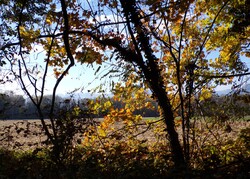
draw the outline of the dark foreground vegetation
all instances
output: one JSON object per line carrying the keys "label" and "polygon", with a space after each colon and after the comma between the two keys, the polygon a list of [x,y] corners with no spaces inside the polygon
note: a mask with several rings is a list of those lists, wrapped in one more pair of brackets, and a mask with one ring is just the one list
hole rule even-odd
{"label": "dark foreground vegetation", "polygon": [[[188,168],[178,168],[174,165],[169,142],[166,138],[165,128],[163,122],[159,117],[144,118],[140,116],[150,114],[158,116],[157,103],[145,98],[143,103],[152,102],[152,108],[143,108],[136,111],[124,110],[125,106],[124,102],[102,98],[78,100],[57,97],[56,108],[58,114],[55,124],[55,144],[46,135],[40,120],[2,120],[0,127],[0,178],[89,178],[207,178],[250,178],[250,150],[249,104],[246,95],[234,95],[220,96],[214,95],[209,99],[202,102],[200,107],[193,103],[194,115],[189,126],[190,148],[189,152],[190,160]],[[2,94],[2,116],[25,117],[25,111],[29,112],[28,117],[36,117],[35,108],[20,96]],[[47,114],[46,109],[50,106],[51,100],[48,95],[42,106],[42,111]],[[182,120],[177,117],[175,121],[176,131],[181,134],[182,129],[181,124]],[[49,119],[45,121],[49,131],[53,129]],[[95,120],[94,117],[104,117],[105,118]],[[99,110],[96,105],[103,106]]]}
{"label": "dark foreground vegetation", "polygon": [[[94,150],[89,151],[84,148],[76,148],[72,153],[71,157],[64,166],[59,166],[51,159],[49,150],[44,149],[40,151],[18,152],[3,150],[0,151],[1,159],[1,178],[79,178],[139,178],[137,177],[146,178],[183,178],[187,177],[194,178],[249,178],[249,167],[250,163],[249,159],[240,158],[240,161],[235,160],[225,164],[220,163],[220,157],[216,154],[208,154],[208,160],[203,162],[206,168],[188,171],[178,171],[171,169],[171,165],[167,166],[168,152],[164,151],[160,151],[150,152],[148,148],[144,148],[134,152],[124,151],[120,151],[117,153],[110,155],[108,159],[102,152]],[[124,146],[115,146],[119,148]],[[154,157],[159,156],[157,159]]]}
{"label": "dark foreground vegetation", "polygon": [[[174,164],[168,137],[163,121],[160,117],[142,118],[143,115],[158,116],[157,103],[146,97],[142,98],[143,104],[151,103],[152,107],[143,107],[138,110],[129,110],[123,100],[116,100],[105,98],[87,99],[79,100],[58,97],[55,103],[57,115],[54,124],[48,119],[44,120],[48,131],[53,131],[54,143],[47,135],[40,120],[0,120],[0,178],[71,178],[190,178],[237,178],[242,179],[250,177],[250,156],[249,95],[232,95],[223,96],[214,95],[198,104],[192,102],[193,116],[190,121],[189,130],[189,166],[184,168],[181,165],[178,169]],[[21,96],[16,95],[2,94],[0,104],[2,108],[1,117],[8,117],[23,118],[27,115],[31,118],[36,118],[35,108]],[[51,101],[51,96],[46,96],[45,101],[42,105],[41,109],[47,117]],[[175,117],[175,128],[178,133],[182,134],[182,117]],[[181,146],[183,144],[182,135],[180,135]]]}

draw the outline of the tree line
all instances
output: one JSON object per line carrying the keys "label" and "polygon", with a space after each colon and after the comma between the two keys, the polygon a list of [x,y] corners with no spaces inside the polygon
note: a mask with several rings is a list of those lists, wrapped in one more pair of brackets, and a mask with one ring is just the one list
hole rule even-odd
{"label": "tree line", "polygon": [[[23,95],[14,94],[14,92],[9,91],[0,94],[0,119],[38,119],[37,109],[34,105],[31,100],[25,99]],[[75,106],[79,106],[83,110],[88,110],[88,105],[89,101],[95,102],[97,99],[84,98],[80,99],[73,98],[57,95],[55,102],[56,110],[58,111],[62,110],[66,111],[70,109],[71,107]],[[158,106],[157,102],[150,99],[147,99],[154,105],[150,108],[144,108],[133,111],[135,115],[140,115],[144,117],[159,117]],[[49,111],[51,103],[52,97],[51,95],[45,95],[42,103],[41,108],[46,117],[49,117]],[[115,108],[121,109],[126,105],[120,101],[115,101],[111,99],[111,102]],[[101,111],[101,109],[99,113],[91,114],[91,117],[96,118],[103,118],[109,111]],[[104,102],[110,99],[103,98]]]}
{"label": "tree line", "polygon": [[[199,104],[194,102],[192,105],[195,108],[194,113],[195,116],[203,116],[217,118],[222,118],[226,116],[229,119],[242,119],[249,115],[250,115],[250,94],[239,94],[221,95],[213,94],[211,98],[207,99]],[[37,119],[38,117],[36,108],[30,99],[25,99],[23,95],[13,94],[15,93],[11,91],[7,91],[0,94],[0,119]],[[88,104],[90,100],[94,102],[99,99],[93,98],[71,98],[63,96],[58,95],[56,96],[55,105],[57,110],[65,110],[69,109],[74,106],[79,106],[83,110],[88,110]],[[146,101],[150,102],[153,106],[150,108],[143,107],[142,109],[138,109],[133,112],[136,115],[140,115],[143,117],[159,117],[160,115],[157,102],[149,98]],[[46,117],[49,117],[49,110],[51,103],[52,95],[45,95],[44,98],[41,109],[45,114]],[[101,99],[105,101],[110,100],[114,107],[118,109],[121,109],[125,107],[125,103],[106,98]],[[96,118],[102,118],[110,112],[107,110],[103,111],[101,109],[100,112],[91,114],[91,117]]]}

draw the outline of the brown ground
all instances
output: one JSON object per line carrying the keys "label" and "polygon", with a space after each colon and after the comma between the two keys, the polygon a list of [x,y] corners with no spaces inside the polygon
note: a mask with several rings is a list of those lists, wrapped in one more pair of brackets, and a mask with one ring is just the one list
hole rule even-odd
{"label": "brown ground", "polygon": [[38,120],[1,120],[0,123],[0,146],[5,148],[12,149],[19,149],[26,150],[31,148],[40,147],[44,145],[45,144],[43,144],[46,139],[46,138],[42,131],[42,126],[40,121]]}
{"label": "brown ground", "polygon": [[[2,147],[10,149],[18,149],[22,150],[33,149],[39,147],[45,146],[46,141],[46,137],[42,131],[42,126],[40,120],[0,120],[0,148]],[[250,127],[250,123],[246,121],[237,121],[235,122],[230,122],[219,125],[213,125],[209,122],[208,125],[204,125],[197,124],[197,128],[200,134],[198,134],[196,140],[199,140],[199,142],[204,142],[203,140],[206,138],[210,138],[211,141],[216,140],[216,136],[220,136],[221,139],[228,138],[235,139],[238,135],[241,129],[248,127]],[[138,137],[148,139],[149,141],[154,140],[154,131],[153,133],[154,126],[150,130],[145,133],[140,134]],[[81,143],[82,137],[80,133],[75,140],[77,143]],[[179,126],[178,130],[181,134],[181,130]],[[146,127],[142,128],[142,132],[146,128]]]}

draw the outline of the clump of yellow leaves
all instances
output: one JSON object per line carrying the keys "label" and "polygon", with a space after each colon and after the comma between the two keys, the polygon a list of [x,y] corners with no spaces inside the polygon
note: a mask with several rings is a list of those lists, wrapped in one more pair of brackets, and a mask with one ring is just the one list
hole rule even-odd
{"label": "clump of yellow leaves", "polygon": [[212,96],[212,91],[210,89],[204,88],[201,90],[200,96],[199,97],[200,101],[203,101],[211,98]]}
{"label": "clump of yellow leaves", "polygon": [[29,50],[33,49],[32,48],[31,45],[40,34],[40,30],[39,29],[35,30],[33,29],[34,28],[28,29],[24,26],[19,26],[19,30],[20,36],[22,40],[22,46],[28,49]]}
{"label": "clump of yellow leaves", "polygon": [[[113,98],[104,102],[101,102],[101,99],[89,102],[92,110],[97,112],[101,110],[101,109],[105,109],[107,113],[102,120],[100,118],[100,124],[94,127],[90,128],[90,132],[87,131],[84,135],[83,146],[90,146],[102,150],[105,154],[109,153],[113,153],[120,149],[111,146],[127,146],[129,151],[125,152],[133,152],[137,150],[135,146],[139,145],[143,139],[137,137],[137,135],[141,133],[141,126],[144,125],[147,129],[147,123],[140,114],[135,114],[135,111],[144,108],[151,108],[153,107],[149,100],[147,101],[148,97],[144,89],[138,83],[138,78],[132,74],[124,84],[119,83],[115,86]],[[118,107],[114,105],[116,101],[122,104],[122,106]]]}

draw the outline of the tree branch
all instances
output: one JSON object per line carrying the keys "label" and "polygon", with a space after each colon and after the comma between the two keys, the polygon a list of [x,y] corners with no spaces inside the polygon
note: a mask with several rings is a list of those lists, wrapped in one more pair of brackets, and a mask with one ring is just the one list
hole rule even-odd
{"label": "tree branch", "polygon": [[209,35],[215,23],[215,22],[217,19],[219,15],[223,9],[227,4],[230,0],[227,0],[221,7],[214,18],[210,26],[204,39],[201,46],[200,47],[199,51],[196,57],[195,62],[197,61],[203,50],[208,38],[209,38]]}
{"label": "tree branch", "polygon": [[53,89],[52,99],[52,103],[50,113],[50,115],[53,115],[54,107],[55,97],[57,88],[60,83],[66,74],[67,74],[71,67],[75,66],[73,65],[75,64],[73,55],[72,55],[70,46],[69,41],[69,31],[70,27],[69,25],[67,9],[66,5],[65,0],[61,0],[61,6],[63,14],[64,24],[63,40],[64,42],[65,48],[67,55],[70,61],[70,63],[67,67],[59,77],[57,80],[55,85]]}
{"label": "tree branch", "polygon": [[221,75],[196,75],[194,76],[203,77],[209,79],[216,78],[214,79],[222,78],[226,78],[237,77],[250,75],[250,72],[245,72],[247,73],[241,73],[237,74],[225,75],[227,74],[223,75],[225,74]]}

